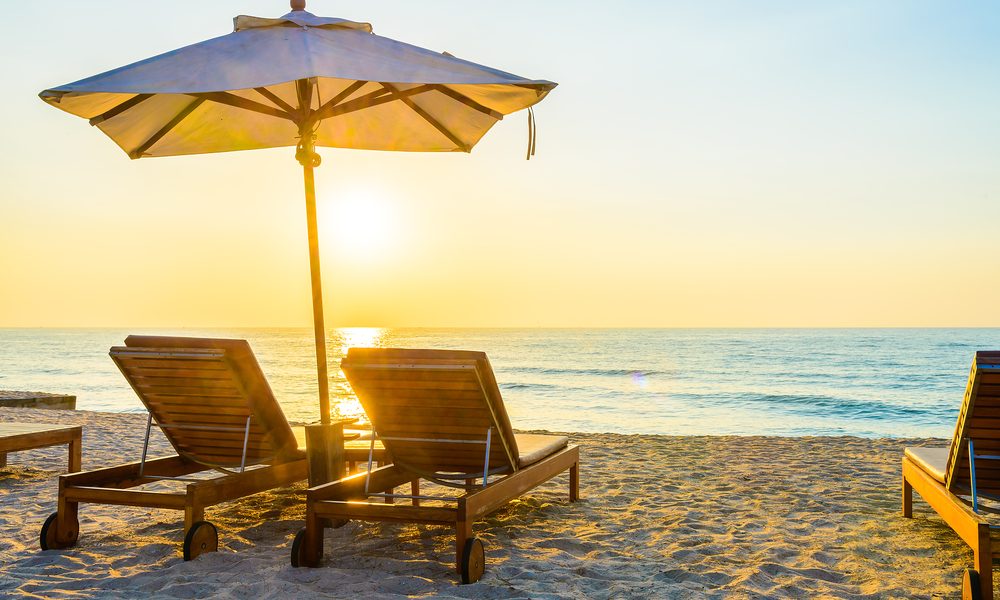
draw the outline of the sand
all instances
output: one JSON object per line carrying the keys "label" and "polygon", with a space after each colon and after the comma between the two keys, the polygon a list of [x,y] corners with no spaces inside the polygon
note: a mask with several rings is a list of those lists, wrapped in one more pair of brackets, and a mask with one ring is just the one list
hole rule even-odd
{"label": "sand", "polygon": [[[221,550],[184,563],[181,551],[181,512],[95,505],[81,506],[81,540],[73,549],[39,552],[38,534],[41,523],[55,509],[58,475],[65,467],[65,446],[10,454],[8,467],[0,469],[0,598],[299,598],[303,597],[596,598],[950,598],[959,595],[961,570],[971,563],[971,553],[922,501],[915,501],[915,520],[899,515],[900,458],[905,445],[946,444],[941,440],[896,440],[843,437],[682,437],[603,434],[569,434],[582,447],[581,502],[568,503],[566,475],[555,479],[475,525],[487,548],[487,572],[478,584],[460,586],[453,570],[453,533],[443,527],[354,523],[326,533],[324,565],[316,569],[292,569],[289,563],[290,543],[304,521],[303,484],[207,509],[206,517],[219,527]],[[83,465],[86,470],[138,459],[145,423],[143,415],[28,409],[0,408],[0,420],[84,424]],[[168,449],[161,438],[154,442],[154,455]]]}

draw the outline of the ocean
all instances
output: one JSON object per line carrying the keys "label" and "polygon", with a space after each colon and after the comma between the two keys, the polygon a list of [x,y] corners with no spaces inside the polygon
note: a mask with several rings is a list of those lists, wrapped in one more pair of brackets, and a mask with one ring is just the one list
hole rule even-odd
{"label": "ocean", "polygon": [[[738,435],[902,437],[951,437],[974,351],[1000,348],[1000,329],[400,329],[353,328],[331,330],[328,336],[332,401],[336,414],[362,417],[364,412],[337,366],[349,346],[470,349],[486,351],[493,365],[511,419],[517,429],[679,435]],[[64,329],[0,329],[0,389],[75,394],[79,409],[120,412],[142,412],[141,404],[108,356],[108,349],[133,333],[245,338],[250,342],[289,421],[304,423],[318,421],[318,412],[312,332],[308,329],[202,329],[168,330]]]}

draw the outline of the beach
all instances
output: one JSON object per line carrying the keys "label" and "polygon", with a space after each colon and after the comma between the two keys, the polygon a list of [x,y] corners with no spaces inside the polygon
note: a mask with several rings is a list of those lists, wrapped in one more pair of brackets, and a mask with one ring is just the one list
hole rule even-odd
{"label": "beach", "polygon": [[[0,477],[0,596],[15,598],[287,598],[291,597],[598,598],[951,598],[959,595],[961,570],[971,564],[971,552],[919,497],[911,520],[900,517],[900,458],[906,445],[947,445],[947,440],[870,439],[853,437],[671,436],[568,433],[581,448],[581,502],[569,503],[565,474],[519,498],[474,526],[486,545],[487,571],[479,583],[461,586],[454,571],[453,533],[446,528],[414,525],[354,523],[326,532],[323,565],[316,569],[292,569],[289,563],[290,543],[304,521],[303,483],[209,508],[205,516],[219,527],[219,551],[185,563],[181,556],[181,512],[95,505],[80,507],[81,536],[76,548],[39,552],[38,529],[55,507],[58,475],[65,469],[65,446],[10,454]],[[139,414],[0,408],[0,420],[83,425],[83,469],[92,469],[139,459],[146,417]],[[162,437],[151,443],[151,456],[170,451]]]}

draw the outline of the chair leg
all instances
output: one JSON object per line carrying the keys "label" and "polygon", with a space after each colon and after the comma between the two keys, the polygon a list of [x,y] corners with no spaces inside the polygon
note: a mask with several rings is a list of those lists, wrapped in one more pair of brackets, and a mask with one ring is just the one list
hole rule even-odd
{"label": "chair leg", "polygon": [[465,515],[460,515],[459,519],[456,523],[456,571],[461,575],[462,567],[463,553],[467,540],[473,537],[472,521],[465,519]]}
{"label": "chair leg", "polygon": [[570,502],[579,500],[579,463],[575,463],[569,470],[569,490]]}
{"label": "chair leg", "polygon": [[301,553],[301,565],[308,567],[318,567],[322,556],[322,550],[324,531],[324,524],[326,520],[317,517],[311,506],[307,506],[306,524],[304,537],[302,543],[303,545]]}
{"label": "chair leg", "polygon": [[980,527],[978,543],[974,549],[974,556],[975,568],[979,574],[982,600],[993,600],[993,592],[992,556],[991,543],[988,525]]}
{"label": "chair leg", "polygon": [[204,520],[204,507],[197,503],[189,499],[185,508],[184,531],[185,536],[192,526],[196,523]]}
{"label": "chair leg", "polygon": [[981,596],[981,600],[993,600],[993,586],[992,563],[991,557],[987,554],[984,561],[982,556],[977,553],[975,557],[976,570],[978,571],[980,584]]}
{"label": "chair leg", "polygon": [[56,524],[57,542],[61,545],[71,545],[75,543],[79,535],[79,525],[78,510],[79,504],[75,502],[66,501],[64,495],[60,492],[57,504],[57,520]]}
{"label": "chair leg", "polygon": [[7,453],[4,452],[0,452],[0,468],[6,467],[7,463]]}
{"label": "chair leg", "polygon": [[912,518],[913,491],[912,486],[906,479],[904,475],[902,482],[902,515],[906,518]]}
{"label": "chair leg", "polygon": [[420,495],[420,490],[419,479],[414,479],[411,483],[411,495],[415,496],[412,500],[412,505],[418,507],[420,506],[420,499],[416,497]]}
{"label": "chair leg", "polygon": [[73,439],[68,446],[68,472],[72,473],[82,471],[82,456],[81,439]]}

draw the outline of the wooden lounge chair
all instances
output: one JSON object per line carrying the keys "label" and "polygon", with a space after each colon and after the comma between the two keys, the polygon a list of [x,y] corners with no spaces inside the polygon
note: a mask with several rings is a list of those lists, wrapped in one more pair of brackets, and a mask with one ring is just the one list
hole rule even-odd
{"label": "wooden lounge chair", "polygon": [[992,566],[996,555],[990,532],[996,529],[984,515],[988,512],[998,513],[997,507],[985,507],[981,499],[1000,499],[1000,387],[1000,351],[980,351],[975,355],[953,438],[949,448],[906,448],[902,463],[902,512],[904,517],[912,518],[912,490],[916,491],[972,549],[974,554],[974,567],[965,571],[963,582],[963,598],[993,600]]}
{"label": "wooden lounge chair", "polygon": [[[293,541],[291,565],[317,567],[322,555],[324,527],[351,519],[439,524],[456,528],[456,565],[464,584],[479,580],[485,568],[485,554],[482,542],[473,536],[473,522],[564,471],[569,471],[569,499],[574,502],[579,496],[579,449],[561,436],[513,434],[489,360],[484,353],[465,351],[352,348],[340,365],[369,416],[377,437],[394,458],[392,465],[308,489],[306,526]],[[419,496],[417,482],[422,479],[462,490],[458,496]],[[406,482],[413,483],[414,494],[405,497],[386,492]],[[409,499],[412,504],[394,503],[394,499]]]}
{"label": "wooden lounge chair", "polygon": [[[110,355],[149,412],[141,461],[59,477],[58,510],[46,520],[39,535],[42,550],[75,546],[79,535],[78,506],[80,502],[184,510],[183,556],[186,561],[217,548],[218,538],[216,527],[204,519],[205,507],[307,479],[307,461],[246,340],[140,336],[128,336],[124,346],[111,348]],[[159,458],[147,458],[150,429],[158,425],[177,454]],[[178,491],[135,490],[131,488],[163,480],[180,480],[186,484]],[[369,448],[354,448],[345,459],[356,461],[369,456]],[[218,471],[222,476],[194,479],[190,475]],[[377,460],[382,461],[381,451],[376,449]],[[354,420],[338,421],[341,426]]]}

